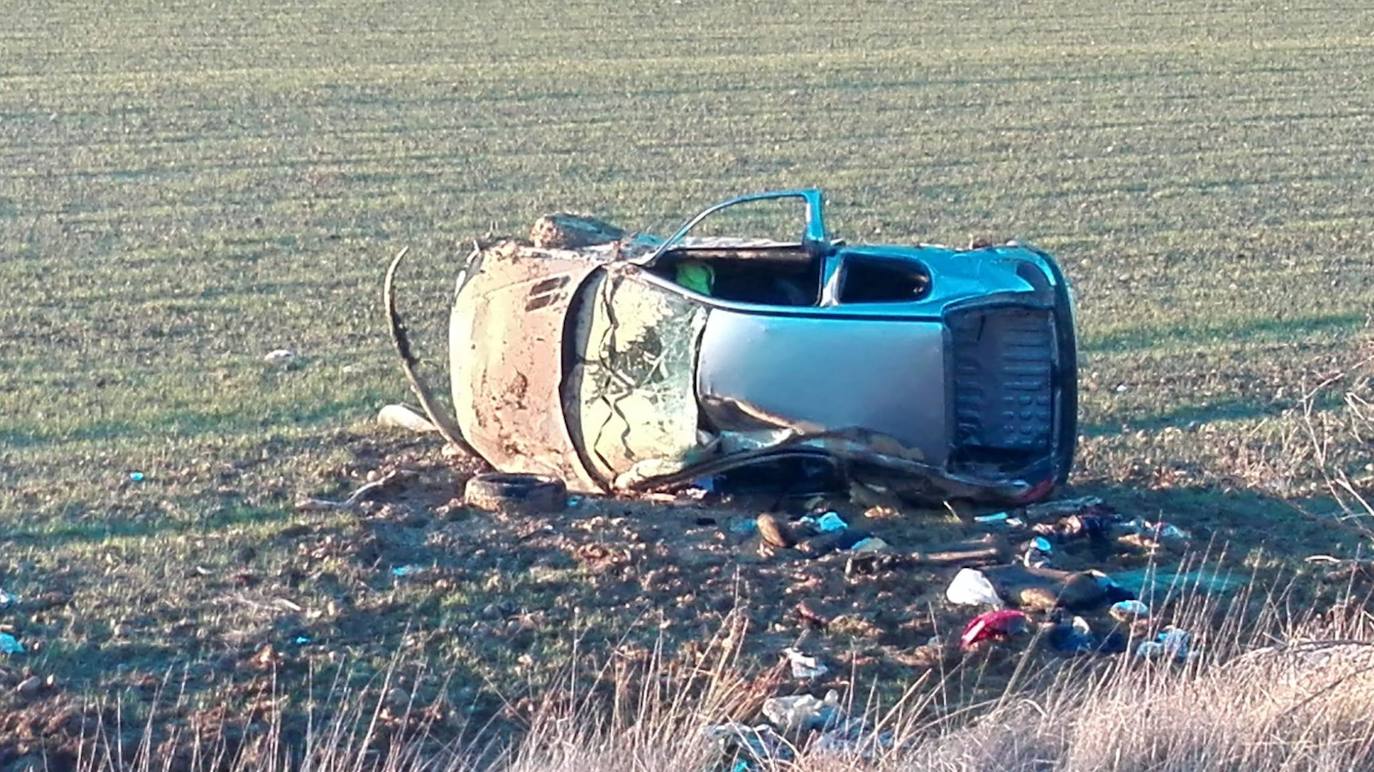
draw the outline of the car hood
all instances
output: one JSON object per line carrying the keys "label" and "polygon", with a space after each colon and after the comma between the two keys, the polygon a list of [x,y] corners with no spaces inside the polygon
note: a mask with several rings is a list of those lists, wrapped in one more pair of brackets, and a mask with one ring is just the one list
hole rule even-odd
{"label": "car hood", "polygon": [[602,262],[571,252],[553,251],[538,253],[530,251],[493,255],[470,268],[471,273],[458,292],[450,321],[450,357],[456,417],[465,438],[490,464],[504,471],[552,475],[562,478],[574,489],[598,490],[602,488],[580,464],[561,409],[560,391],[566,318],[577,288]]}

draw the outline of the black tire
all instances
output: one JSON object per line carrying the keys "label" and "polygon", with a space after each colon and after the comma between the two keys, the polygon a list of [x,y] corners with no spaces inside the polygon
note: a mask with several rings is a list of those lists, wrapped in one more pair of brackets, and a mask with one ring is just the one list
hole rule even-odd
{"label": "black tire", "polygon": [[561,512],[567,505],[567,492],[565,484],[558,479],[530,474],[506,473],[486,473],[476,475],[467,482],[464,492],[465,502],[471,506],[487,510],[509,510],[527,512]]}

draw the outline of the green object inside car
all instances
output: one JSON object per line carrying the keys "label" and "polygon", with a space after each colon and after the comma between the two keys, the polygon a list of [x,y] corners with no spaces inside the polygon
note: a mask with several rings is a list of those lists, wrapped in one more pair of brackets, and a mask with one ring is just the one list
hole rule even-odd
{"label": "green object inside car", "polygon": [[675,277],[676,284],[703,295],[710,295],[714,284],[714,271],[708,264],[695,260],[688,260],[677,263]]}

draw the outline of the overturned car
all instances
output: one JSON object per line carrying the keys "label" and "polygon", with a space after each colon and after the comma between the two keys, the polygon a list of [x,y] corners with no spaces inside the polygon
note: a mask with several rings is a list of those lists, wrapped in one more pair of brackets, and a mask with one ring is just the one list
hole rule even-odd
{"label": "overturned car", "polygon": [[[424,409],[451,441],[473,451],[502,472],[555,475],[576,491],[605,492],[669,487],[705,477],[802,460],[829,465],[848,478],[911,498],[1027,502],[1046,496],[1069,472],[1076,440],[1076,355],[1073,305],[1067,281],[1049,254],[1015,243],[966,249],[931,246],[850,245],[829,237],[819,190],[807,189],[738,197],[701,211],[666,240],[614,230],[557,247],[509,241],[476,249],[459,281],[450,322],[450,359],[455,416],[444,415],[417,376],[391,288],[399,254],[387,276],[387,306],[394,336]],[[744,203],[791,199],[804,212],[795,240],[692,237],[699,224]]]}

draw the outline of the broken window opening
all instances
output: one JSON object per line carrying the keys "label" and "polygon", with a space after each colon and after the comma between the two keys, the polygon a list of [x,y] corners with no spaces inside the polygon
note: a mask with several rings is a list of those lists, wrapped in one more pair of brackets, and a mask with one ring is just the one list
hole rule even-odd
{"label": "broken window opening", "polygon": [[779,306],[816,306],[819,301],[821,282],[821,261],[798,246],[720,249],[682,249],[666,253],[648,270],[695,292],[727,301]]}
{"label": "broken window opening", "polygon": [[929,291],[930,277],[925,268],[916,262],[854,255],[845,256],[845,275],[839,297],[841,303],[863,303],[906,302],[920,299]]}

